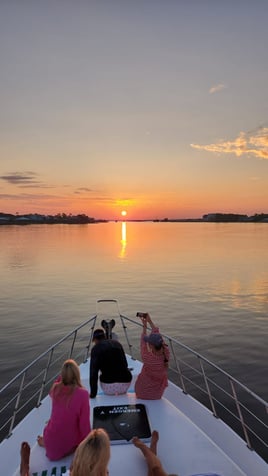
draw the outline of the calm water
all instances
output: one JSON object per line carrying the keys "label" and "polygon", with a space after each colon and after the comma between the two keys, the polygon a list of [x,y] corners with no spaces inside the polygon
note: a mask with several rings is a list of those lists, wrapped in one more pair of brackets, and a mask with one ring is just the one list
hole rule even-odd
{"label": "calm water", "polygon": [[268,328],[268,224],[160,223],[117,223],[90,225],[60,225],[0,226],[0,270],[1,286],[0,309],[0,353],[1,365],[0,386],[4,384],[31,360],[75,326],[94,313],[96,300],[102,298],[118,298],[121,311],[133,318],[137,310],[149,312],[162,329],[209,358],[240,380],[268,401],[267,360]]}

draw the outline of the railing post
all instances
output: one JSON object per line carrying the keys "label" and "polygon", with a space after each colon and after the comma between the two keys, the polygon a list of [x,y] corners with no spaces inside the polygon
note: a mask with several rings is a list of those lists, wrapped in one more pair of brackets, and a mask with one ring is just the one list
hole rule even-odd
{"label": "railing post", "polygon": [[77,330],[75,330],[72,344],[69,354],[69,359],[73,358],[72,357],[74,347],[77,335]]}
{"label": "railing post", "polygon": [[198,357],[200,365],[202,372],[206,387],[209,398],[210,403],[212,410],[214,416],[218,418],[215,407],[213,399],[208,382],[203,365],[203,363],[200,356],[198,354]]}
{"label": "railing post", "polygon": [[186,388],[184,382],[183,375],[181,371],[180,365],[175,354],[174,348],[171,339],[169,339],[169,344],[171,348],[172,353],[174,360],[177,372],[183,392],[183,393],[187,394]]}
{"label": "railing post", "polygon": [[92,326],[91,327],[91,332],[88,345],[87,344],[86,348],[85,356],[83,362],[84,364],[88,359],[90,351],[90,348],[93,336],[93,333],[96,323],[97,316],[94,317],[94,322]]}
{"label": "railing post", "polygon": [[134,359],[132,351],[132,345],[130,343],[127,332],[127,327],[124,322],[123,316],[120,313],[120,317],[121,321],[125,336],[128,346],[131,358]]}
{"label": "railing post", "polygon": [[44,372],[44,375],[42,383],[39,394],[38,400],[36,406],[37,407],[39,407],[41,405],[41,401],[43,396],[43,393],[46,382],[47,375],[48,373],[48,369],[49,369],[53,354],[54,350],[54,347],[53,347],[50,352],[46,368]]}
{"label": "railing post", "polygon": [[24,383],[26,373],[24,372],[22,377],[18,393],[14,409],[13,414],[11,420],[10,426],[8,434],[8,438],[10,436],[12,432],[15,419],[19,405],[21,395]]}
{"label": "railing post", "polygon": [[252,445],[251,445],[247,430],[241,410],[237,396],[237,394],[235,388],[234,383],[230,377],[229,380],[232,390],[234,398],[238,413],[240,421],[243,431],[244,435],[248,448],[252,450]]}

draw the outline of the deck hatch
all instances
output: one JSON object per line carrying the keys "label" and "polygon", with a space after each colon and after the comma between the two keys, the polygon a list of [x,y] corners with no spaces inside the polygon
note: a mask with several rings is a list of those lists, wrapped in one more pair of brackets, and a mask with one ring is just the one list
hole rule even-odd
{"label": "deck hatch", "polygon": [[94,408],[93,415],[93,428],[102,428],[106,430],[110,438],[112,444],[119,444],[130,443],[132,438],[135,436],[139,437],[142,441],[149,441],[151,436],[151,430],[147,414],[146,408],[144,404],[128,404],[126,405],[98,406]]}

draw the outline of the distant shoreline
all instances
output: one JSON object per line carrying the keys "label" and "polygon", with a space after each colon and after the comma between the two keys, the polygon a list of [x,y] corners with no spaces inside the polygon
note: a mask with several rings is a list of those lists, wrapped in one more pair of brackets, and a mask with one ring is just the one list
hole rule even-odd
{"label": "distant shoreline", "polygon": [[185,218],[171,219],[167,218],[161,219],[136,219],[114,220],[96,219],[83,214],[74,215],[70,214],[68,215],[64,213],[55,215],[28,214],[20,215],[16,214],[16,215],[0,212],[0,225],[17,225],[40,224],[92,224],[114,222],[166,222],[170,223],[177,222],[206,222],[229,223],[247,223],[251,222],[256,223],[268,223],[268,214],[263,213],[250,216],[238,214],[222,213],[210,213],[205,215],[201,218]]}

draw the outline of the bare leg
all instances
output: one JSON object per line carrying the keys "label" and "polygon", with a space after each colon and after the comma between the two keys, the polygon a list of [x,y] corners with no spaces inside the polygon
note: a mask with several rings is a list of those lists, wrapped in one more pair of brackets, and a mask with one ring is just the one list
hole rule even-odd
{"label": "bare leg", "polygon": [[20,471],[20,476],[29,476],[29,471],[30,451],[30,447],[28,443],[27,442],[23,442],[21,445],[21,449],[20,452],[21,456]]}
{"label": "bare leg", "polygon": [[145,445],[139,438],[135,437],[132,440],[133,444],[141,450],[146,460],[148,467],[148,476],[167,476],[167,473],[163,470],[162,465],[158,457],[156,456],[157,444],[159,436],[157,431],[153,431],[152,436],[150,448]]}

